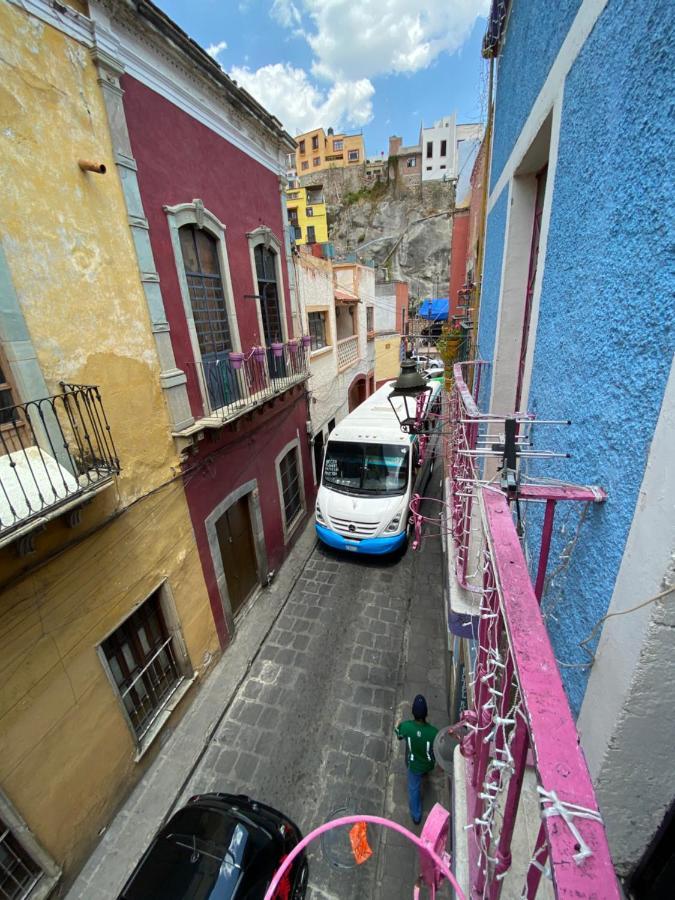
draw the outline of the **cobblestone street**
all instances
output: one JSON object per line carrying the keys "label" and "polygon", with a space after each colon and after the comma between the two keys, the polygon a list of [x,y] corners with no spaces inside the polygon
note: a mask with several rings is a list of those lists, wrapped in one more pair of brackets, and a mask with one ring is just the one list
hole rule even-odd
{"label": "cobblestone street", "polygon": [[[410,702],[417,691],[427,695],[431,723],[445,724],[440,538],[430,538],[418,554],[409,550],[400,560],[341,557],[320,545],[311,546],[311,532],[306,531],[285,567],[298,571],[257,651],[253,653],[235,691],[223,665],[240,651],[247,630],[254,626],[267,592],[263,592],[239,626],[237,638],[205,685],[215,722],[179,783],[166,781],[172,771],[161,757],[122,810],[69,896],[73,898],[112,897],[160,821],[189,796],[209,791],[245,793],[287,812],[305,832],[337,814],[356,812],[386,815],[414,829],[407,813],[404,759],[392,729],[397,721],[410,716]],[[371,827],[368,836],[375,855],[364,865],[347,869],[326,844],[314,843],[310,856],[310,898],[409,898],[417,868],[415,850],[390,832],[385,840]],[[425,814],[436,798],[447,804],[442,773],[437,772],[425,797]],[[191,708],[162,752],[162,757],[173,755],[171,747],[191,725]],[[142,812],[157,811],[154,825]],[[134,822],[142,823],[145,833],[139,834]]]}

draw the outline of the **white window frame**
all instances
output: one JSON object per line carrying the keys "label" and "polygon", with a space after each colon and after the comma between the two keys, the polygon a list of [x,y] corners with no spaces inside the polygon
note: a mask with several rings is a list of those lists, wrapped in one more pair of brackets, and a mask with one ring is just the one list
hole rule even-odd
{"label": "white window frame", "polygon": [[406,161],[406,167],[409,168],[416,168],[416,157],[408,157]]}
{"label": "white window frame", "polygon": [[[348,151],[348,162],[359,161],[360,159],[360,153],[359,149],[352,149]],[[353,157],[352,154],[356,154]]]}
{"label": "white window frame", "polygon": [[[135,762],[140,761],[158,736],[173,712],[194,682],[196,677],[192,668],[171,588],[167,579],[162,579],[111,629],[106,633],[96,646],[96,651],[104,671],[109,681],[118,704],[136,747]],[[159,604],[166,627],[172,641],[172,650],[181,675],[174,690],[158,710],[154,720],[146,732],[139,738],[125,706],[116,681],[103,647],[104,642],[127,621],[155,592],[159,592]]]}
{"label": "white window frame", "polygon": [[[287,544],[304,519],[306,512],[306,503],[303,464],[299,435],[296,438],[287,443],[275,459],[275,471],[279,494],[280,512],[285,544]],[[286,524],[285,517],[282,480],[280,467],[282,459],[293,449],[295,449],[298,472],[298,479],[300,495],[300,509],[290,524]]]}
{"label": "white window frame", "polygon": [[197,364],[197,373],[204,410],[210,409],[210,402],[201,364],[202,361],[184,264],[179,234],[180,228],[186,225],[196,225],[200,230],[204,230],[216,240],[225,304],[232,343],[234,352],[242,352],[226,242],[226,227],[215,215],[205,208],[201,200],[195,199],[190,203],[162,207],[167,216],[175,262],[194,360]]}
{"label": "white window frame", "polygon": [[[267,225],[262,225],[247,234],[253,288],[251,294],[257,297],[258,293],[258,282],[254,251],[258,245],[263,244],[275,251],[275,270],[279,301],[282,332],[282,339],[284,343],[288,341],[289,337],[282,263],[282,245],[279,239]],[[256,306],[260,345],[266,347],[260,301],[259,297],[256,302]]]}
{"label": "white window frame", "polygon": [[61,869],[39,843],[22,817],[6,795],[0,789],[0,817],[7,827],[14,838],[21,846],[27,855],[32,859],[42,872],[32,888],[26,896],[27,900],[45,900],[54,889],[61,877]]}

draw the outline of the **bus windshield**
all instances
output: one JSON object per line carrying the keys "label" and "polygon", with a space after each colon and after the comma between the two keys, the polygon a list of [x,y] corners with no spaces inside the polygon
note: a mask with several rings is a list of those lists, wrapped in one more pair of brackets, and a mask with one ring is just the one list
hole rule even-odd
{"label": "bus windshield", "polygon": [[368,495],[392,495],[405,493],[408,481],[408,470],[409,450],[408,446],[350,442],[328,441],[323,472],[323,485],[341,492]]}

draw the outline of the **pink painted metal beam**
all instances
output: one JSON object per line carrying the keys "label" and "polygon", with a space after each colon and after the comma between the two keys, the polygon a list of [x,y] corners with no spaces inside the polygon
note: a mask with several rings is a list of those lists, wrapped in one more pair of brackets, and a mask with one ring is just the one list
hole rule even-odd
{"label": "pink painted metal beam", "polygon": [[577,501],[604,502],[607,498],[607,494],[602,488],[577,485],[542,485],[520,484],[518,490],[519,498],[525,500]]}
{"label": "pink painted metal beam", "polygon": [[[578,741],[578,735],[561,680],[547,631],[542,619],[506,497],[494,491],[482,490],[488,539],[502,600],[502,611],[512,653],[540,786],[547,792],[554,792],[560,801],[598,812],[598,807],[587,766]],[[559,814],[543,817],[555,892],[558,898],[587,898],[617,900],[620,896],[603,825],[599,821],[577,817],[572,821],[593,854],[578,863],[574,859],[581,848],[568,825]]]}

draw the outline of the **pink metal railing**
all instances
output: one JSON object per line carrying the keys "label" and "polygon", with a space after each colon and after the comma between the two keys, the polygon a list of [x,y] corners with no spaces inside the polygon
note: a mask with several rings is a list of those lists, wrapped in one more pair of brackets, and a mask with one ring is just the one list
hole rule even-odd
{"label": "pink metal railing", "polygon": [[[619,896],[606,838],[588,771],[540,608],[552,535],[556,502],[566,501],[603,502],[607,495],[598,487],[556,484],[517,484],[518,500],[546,502],[535,582],[533,586],[507,496],[496,484],[481,482],[475,460],[490,445],[489,428],[500,420],[481,412],[476,404],[483,362],[454,365],[447,453],[451,486],[450,523],[456,556],[455,571],[459,584],[480,595],[476,665],[473,682],[473,706],[452,729],[464,734],[460,747],[467,760],[467,812],[469,824],[470,897],[497,900],[511,865],[511,847],[530,750],[540,803],[541,827],[533,845],[522,888],[522,897],[535,898],[544,867],[548,865],[556,896],[611,898]],[[470,391],[464,374],[473,368],[474,394]]]}
{"label": "pink metal railing", "polygon": [[[460,585],[466,589],[471,589],[467,576],[474,486],[478,478],[472,451],[476,449],[482,417],[474,398],[478,396],[484,361],[467,362],[453,365],[453,388],[450,400],[450,425],[447,452],[452,491],[450,502],[451,529],[456,552],[456,574]],[[474,395],[465,382],[464,372],[470,365],[474,370]]]}
{"label": "pink metal railing", "polygon": [[540,801],[541,827],[533,848],[521,896],[529,899],[535,897],[544,866],[547,862],[556,897],[619,898],[619,894],[604,829],[579,739],[506,496],[498,489],[483,486],[476,494],[481,506],[484,537],[481,598],[473,708],[463,714],[462,723],[469,729],[459,748],[467,760],[467,811],[469,824],[470,898],[498,899],[511,863],[511,842],[517,819],[528,751],[532,750],[534,772]]}

